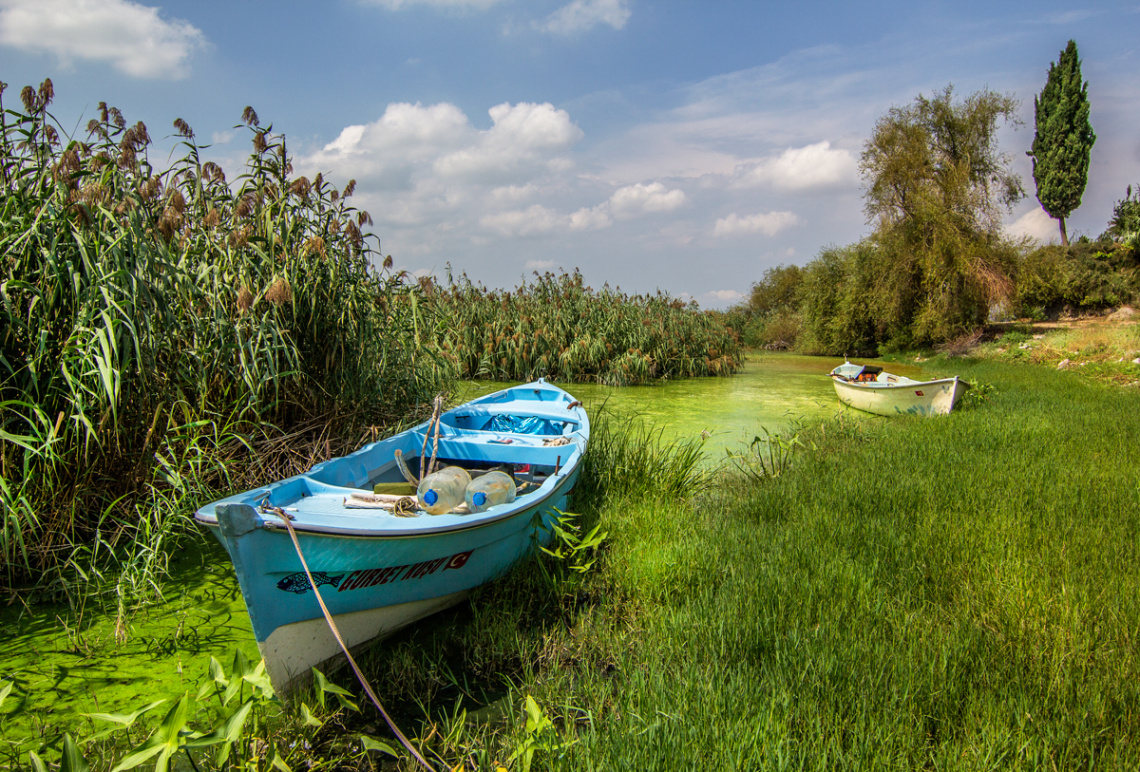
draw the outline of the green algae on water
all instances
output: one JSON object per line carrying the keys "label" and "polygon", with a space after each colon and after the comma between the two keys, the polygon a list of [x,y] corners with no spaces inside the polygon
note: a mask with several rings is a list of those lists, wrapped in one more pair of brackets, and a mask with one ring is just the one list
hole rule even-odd
{"label": "green algae on water", "polygon": [[[792,429],[803,419],[825,417],[845,409],[838,403],[828,372],[842,361],[832,357],[819,357],[783,353],[753,352],[748,357],[742,369],[730,377],[691,378],[659,381],[651,385],[613,387],[590,383],[564,384],[565,388],[593,412],[603,407],[619,416],[639,415],[656,428],[660,428],[667,439],[685,440],[705,437],[705,457],[711,461],[723,461],[726,451],[740,452],[763,430],[776,434]],[[478,381],[465,383],[455,401],[462,402],[516,384],[499,382]],[[919,368],[892,364],[895,372],[909,375]]]}
{"label": "green algae on water", "polygon": [[174,700],[188,691],[194,691],[207,676],[211,656],[227,663],[239,649],[254,663],[260,659],[247,612],[228,555],[213,539],[203,535],[200,542],[189,546],[172,569],[172,577],[163,585],[163,601],[138,608],[119,625],[114,613],[96,614],[91,612],[79,619],[65,606],[38,606],[29,611],[14,605],[0,611],[0,625],[5,632],[0,642],[0,681],[12,681],[14,687],[0,710],[0,739],[19,744],[42,737],[46,739],[65,731],[77,736],[91,728],[85,713],[127,713],[159,699]]}

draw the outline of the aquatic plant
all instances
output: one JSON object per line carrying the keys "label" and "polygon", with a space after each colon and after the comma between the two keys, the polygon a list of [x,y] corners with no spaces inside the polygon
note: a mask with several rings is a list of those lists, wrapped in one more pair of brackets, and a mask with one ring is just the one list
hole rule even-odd
{"label": "aquatic plant", "polygon": [[557,511],[557,517],[550,527],[551,545],[541,547],[542,552],[553,560],[539,560],[538,565],[550,584],[561,592],[572,593],[585,575],[592,570],[600,557],[600,549],[609,535],[598,522],[589,532],[584,532],[580,514]]}
{"label": "aquatic plant", "polygon": [[728,452],[728,459],[738,473],[758,484],[767,478],[775,477],[785,472],[790,466],[797,450],[803,447],[800,437],[799,427],[794,427],[790,435],[778,432],[774,433],[762,427],[762,435],[757,435],[750,441],[746,450]]}
{"label": "aquatic plant", "polygon": [[[306,701],[298,700],[285,712],[270,685],[263,661],[253,664],[237,650],[229,670],[211,656],[208,676],[198,686],[195,693],[183,693],[173,700],[159,699],[125,713],[91,713],[86,716],[99,729],[76,737],[66,731],[60,737],[30,738],[7,738],[12,744],[8,750],[15,753],[7,768],[22,768],[22,760],[35,772],[45,772],[58,744],[59,769],[72,772],[108,769],[121,772],[145,766],[161,772],[182,767],[181,757],[195,770],[283,769],[322,762],[330,747],[330,734],[325,727],[336,728],[344,714],[360,710],[346,690],[329,681],[321,672],[313,669],[313,684]],[[333,754],[344,764],[362,761],[371,753],[379,752],[392,757],[401,755],[391,745],[372,736],[358,733],[347,748],[339,747]],[[0,707],[13,689],[10,682],[0,689]],[[166,708],[161,719],[152,721],[159,708]]]}
{"label": "aquatic plant", "polygon": [[571,507],[593,512],[612,500],[638,499],[653,500],[660,495],[679,498],[691,496],[708,488],[713,480],[712,471],[703,465],[703,441],[699,439],[670,441],[665,438],[661,428],[636,415],[617,416],[602,406],[591,418],[591,433],[588,453],[583,459],[580,476],[575,486]]}

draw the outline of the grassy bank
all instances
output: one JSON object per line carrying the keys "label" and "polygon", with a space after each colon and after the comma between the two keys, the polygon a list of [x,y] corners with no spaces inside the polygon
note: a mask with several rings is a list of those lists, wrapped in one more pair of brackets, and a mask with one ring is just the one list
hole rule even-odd
{"label": "grassy bank", "polygon": [[1104,382],[1131,387],[1140,386],[1140,335],[1140,324],[1130,315],[1119,322],[1108,317],[1094,317],[1061,324],[1024,322],[995,326],[989,339],[970,347],[970,356],[991,360],[1022,364],[1033,364],[1071,370],[1080,375]]}
{"label": "grassy bank", "polygon": [[[966,377],[989,385],[987,401],[942,419],[827,423],[798,437],[805,448],[783,474],[753,487],[727,480],[690,499],[637,488],[603,503],[599,520],[610,533],[601,566],[568,595],[545,596],[536,575],[492,588],[453,629],[410,637],[382,652],[371,667],[413,707],[420,700],[432,718],[420,736],[452,765],[467,758],[472,768],[493,769],[523,746],[538,747],[541,768],[574,769],[784,768],[1131,769],[1138,765],[1140,582],[1134,569],[1140,548],[1140,449],[1131,440],[1140,430],[1140,395],[1061,372],[996,364],[954,363]],[[521,710],[528,694],[554,723],[528,733]],[[493,708],[459,719],[454,705],[476,706],[502,695],[505,681],[510,690]]]}
{"label": "grassy bank", "polygon": [[[935,362],[976,382],[983,397],[940,419],[855,419],[848,413],[800,431],[792,458],[774,477],[750,483],[731,470],[712,478],[698,467],[693,446],[662,444],[657,436],[600,421],[573,508],[580,513],[555,551],[485,588],[467,604],[389,640],[364,658],[366,670],[423,754],[450,769],[856,769],[1134,769],[1140,762],[1140,665],[1136,648],[1140,619],[1140,475],[1140,392],[1091,381],[1072,372],[995,362]],[[362,736],[385,738],[382,724],[369,707],[359,711],[308,699],[323,724],[280,720],[268,735],[295,768],[415,768],[409,759],[366,750]],[[211,755],[195,755],[199,768],[214,768]],[[358,689],[343,672],[336,681],[353,692]],[[95,767],[112,767],[116,757],[109,753]],[[42,751],[56,759],[58,741]]]}

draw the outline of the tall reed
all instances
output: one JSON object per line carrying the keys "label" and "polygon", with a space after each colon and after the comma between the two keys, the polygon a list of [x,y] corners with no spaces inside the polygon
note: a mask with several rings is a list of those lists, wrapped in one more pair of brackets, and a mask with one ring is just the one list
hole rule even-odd
{"label": "tall reed", "polygon": [[451,377],[451,366],[419,343],[440,324],[414,284],[393,273],[364,229],[371,218],[349,204],[353,181],[339,191],[319,175],[313,180],[294,175],[284,136],[263,125],[249,107],[239,127],[250,135],[254,152],[233,182],[215,162],[203,161],[191,128],[181,119],[174,122],[182,157],[162,170],[149,160],[150,136],[142,122],[130,126],[118,110],[101,103],[83,139],[69,138],[48,111],[53,87],[47,79],[38,90],[26,86],[21,95],[23,112],[5,107],[0,86],[0,252],[0,514],[0,581],[17,585],[44,571],[59,581],[60,568],[94,555],[95,544],[119,550],[142,538],[130,553],[162,556],[156,534],[170,532],[208,490],[227,487],[227,467],[267,424],[288,433],[295,427],[331,422],[356,428],[393,421],[438,391]]}
{"label": "tall reed", "polygon": [[536,273],[534,281],[521,284],[513,291],[490,290],[463,277],[449,279],[447,286],[431,287],[430,299],[440,316],[449,320],[440,345],[457,363],[463,377],[508,380],[529,380],[542,376],[568,381],[593,381],[613,385],[637,384],[664,378],[731,375],[744,360],[737,335],[711,314],[702,313],[665,294],[631,296],[606,286],[599,290],[586,286],[579,271],[568,274]]}

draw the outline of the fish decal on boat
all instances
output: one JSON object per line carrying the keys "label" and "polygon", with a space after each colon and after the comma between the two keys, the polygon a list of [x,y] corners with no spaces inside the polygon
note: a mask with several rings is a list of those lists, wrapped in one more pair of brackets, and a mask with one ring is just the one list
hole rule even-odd
{"label": "fish decal on boat", "polygon": [[[312,587],[305,572],[297,572],[287,576],[277,583],[278,589],[299,594],[304,594]],[[326,572],[314,572],[312,576],[318,587],[324,585],[330,585],[337,587],[345,575],[343,573],[331,578]]]}

